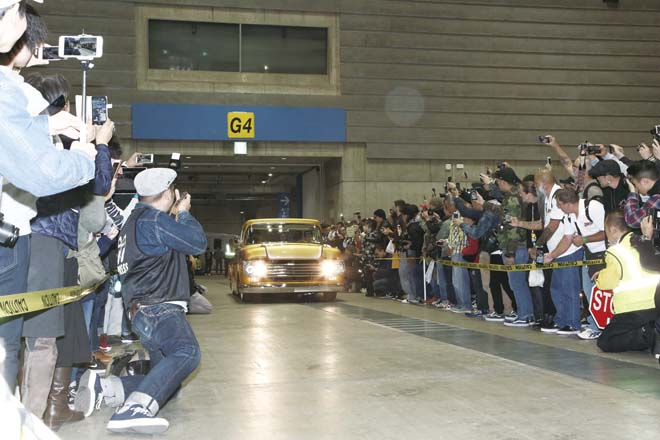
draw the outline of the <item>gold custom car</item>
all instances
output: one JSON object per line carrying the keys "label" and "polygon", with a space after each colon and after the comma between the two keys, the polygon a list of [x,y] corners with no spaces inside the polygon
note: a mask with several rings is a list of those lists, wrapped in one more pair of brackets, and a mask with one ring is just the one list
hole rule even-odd
{"label": "gold custom car", "polygon": [[229,277],[232,293],[239,296],[242,301],[261,298],[266,295],[287,294],[303,297],[311,296],[328,301],[334,301],[338,292],[342,289],[344,269],[341,253],[336,249],[324,244],[319,221],[308,219],[258,219],[247,221],[243,226],[235,258],[231,264]]}

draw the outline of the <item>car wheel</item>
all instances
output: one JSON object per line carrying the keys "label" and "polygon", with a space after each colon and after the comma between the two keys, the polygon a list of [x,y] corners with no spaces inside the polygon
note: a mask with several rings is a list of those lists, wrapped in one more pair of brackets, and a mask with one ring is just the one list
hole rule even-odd
{"label": "car wheel", "polygon": [[323,301],[328,302],[332,302],[336,300],[337,294],[336,292],[330,292],[328,293],[324,293],[323,296]]}

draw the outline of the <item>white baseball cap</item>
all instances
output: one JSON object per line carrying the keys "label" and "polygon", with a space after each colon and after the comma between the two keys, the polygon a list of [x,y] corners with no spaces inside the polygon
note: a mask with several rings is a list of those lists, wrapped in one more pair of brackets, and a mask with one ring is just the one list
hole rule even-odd
{"label": "white baseball cap", "polygon": [[[20,0],[0,0],[0,8],[5,8],[13,5],[20,2]],[[43,3],[44,0],[31,0],[38,3]]]}
{"label": "white baseball cap", "polygon": [[138,173],[134,180],[134,185],[139,196],[152,196],[157,195],[168,189],[177,177],[177,173],[173,170],[168,168],[150,168]]}

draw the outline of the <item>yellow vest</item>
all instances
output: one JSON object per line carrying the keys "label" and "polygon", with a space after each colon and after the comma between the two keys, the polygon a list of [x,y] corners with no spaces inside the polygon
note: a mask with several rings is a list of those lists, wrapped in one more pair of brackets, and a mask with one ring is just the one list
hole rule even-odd
{"label": "yellow vest", "polygon": [[[626,234],[619,243],[609,248],[606,252],[606,266],[613,265],[616,272],[620,272],[620,278],[614,289],[613,306],[616,314],[645,310],[655,308],[654,298],[657,285],[660,281],[660,274],[644,270],[641,265],[639,254],[632,246],[631,241],[632,234]],[[602,272],[607,272],[607,267]]]}

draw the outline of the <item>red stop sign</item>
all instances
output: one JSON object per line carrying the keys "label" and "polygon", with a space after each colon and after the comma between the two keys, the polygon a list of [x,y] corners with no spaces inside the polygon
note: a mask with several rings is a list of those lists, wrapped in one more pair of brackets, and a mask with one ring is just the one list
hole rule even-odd
{"label": "red stop sign", "polygon": [[600,329],[604,329],[614,315],[613,302],[613,292],[610,290],[602,290],[594,286],[592,290],[589,306],[589,310],[596,324]]}

